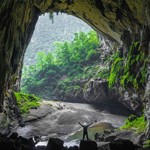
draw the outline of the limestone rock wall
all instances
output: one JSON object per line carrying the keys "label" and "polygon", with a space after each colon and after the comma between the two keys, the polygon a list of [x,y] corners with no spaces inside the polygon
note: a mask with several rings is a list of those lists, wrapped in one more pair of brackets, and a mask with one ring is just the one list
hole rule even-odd
{"label": "limestone rock wall", "polygon": [[4,98],[8,89],[17,89],[19,86],[19,82],[21,71],[24,54],[31,37],[34,30],[34,27],[38,18],[39,12],[32,4],[32,1],[27,0],[26,2],[24,1],[15,1],[9,0],[11,1],[1,1],[0,4],[0,16],[1,20],[0,27],[0,73],[1,77],[0,88],[0,102],[1,106],[0,107],[0,111],[2,111],[2,107]]}

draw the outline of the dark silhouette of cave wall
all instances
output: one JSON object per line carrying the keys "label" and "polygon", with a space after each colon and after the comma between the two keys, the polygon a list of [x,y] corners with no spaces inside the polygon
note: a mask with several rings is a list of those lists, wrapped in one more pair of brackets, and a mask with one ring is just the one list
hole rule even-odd
{"label": "dark silhouette of cave wall", "polygon": [[[139,39],[143,45],[143,51],[150,51],[148,44],[150,41],[149,37],[150,29],[150,10],[149,8],[150,4],[149,0],[110,0],[47,0],[0,0],[0,16],[1,20],[0,25],[0,85],[0,112],[3,108],[3,103],[7,93],[7,90],[10,89],[19,90],[19,82],[23,60],[24,54],[33,33],[35,25],[38,19],[38,16],[46,12],[62,12],[73,15],[81,19],[86,22],[92,27],[99,32],[111,40],[116,41],[119,45],[123,45],[124,48],[128,47],[131,43]],[[147,103],[150,101],[149,97],[150,85],[150,74],[148,76],[145,95]]]}
{"label": "dark silhouette of cave wall", "polygon": [[17,81],[19,80],[18,78],[21,72],[22,62],[24,55],[26,49],[32,35],[36,23],[39,15],[39,10],[33,5],[33,1],[12,0],[8,1],[3,0],[1,1],[0,2],[0,16],[1,20],[0,25],[0,78],[0,111],[2,111],[3,106],[3,102],[7,93],[8,88],[9,89],[15,89],[19,87]]}

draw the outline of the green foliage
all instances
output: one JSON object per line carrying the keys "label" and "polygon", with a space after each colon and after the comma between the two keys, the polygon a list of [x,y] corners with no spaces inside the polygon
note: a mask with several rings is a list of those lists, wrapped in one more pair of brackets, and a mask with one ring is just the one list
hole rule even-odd
{"label": "green foliage", "polygon": [[[97,71],[99,67],[97,62],[92,62],[99,59],[99,52],[97,49],[100,43],[99,44],[99,39],[96,32],[92,31],[88,32],[90,33],[84,33],[82,32],[76,33],[74,39],[70,42],[62,42],[64,43],[59,42],[55,43],[55,47],[56,47],[55,51],[52,53],[48,53],[42,52],[38,53],[37,57],[37,63],[28,67],[24,67],[23,69],[22,82],[22,86],[21,90],[24,92],[31,93],[40,93],[41,89],[48,88],[45,90],[49,90],[50,93],[57,92],[53,89],[58,88],[59,88],[59,92],[63,93],[76,92],[79,90],[79,86],[76,82],[77,80],[86,79],[93,76]],[[89,67],[88,71],[85,70]]]}
{"label": "green foliage", "polygon": [[[130,116],[129,117],[129,118],[125,120],[125,123],[122,127],[121,125],[121,129],[132,129],[136,131],[137,133],[141,133],[145,131],[147,123],[145,120],[145,118],[143,114],[141,117],[137,117],[133,115],[132,115]],[[135,119],[130,119],[133,118]]]}
{"label": "green foliage", "polygon": [[109,75],[109,68],[106,66],[100,66],[99,63],[95,63],[95,64],[88,66],[84,67],[83,72],[83,76],[82,77],[83,79],[98,78],[108,79]]}
{"label": "green foliage", "polygon": [[39,100],[41,99],[31,94],[27,94],[19,92],[14,92],[15,98],[16,96],[17,103],[20,108],[22,114],[28,113],[30,109],[39,107],[40,105]]}
{"label": "green foliage", "polygon": [[97,57],[96,54],[97,54],[96,49],[99,45],[99,41],[96,32],[95,32],[92,31],[87,34],[83,32],[77,33],[76,32],[75,37],[73,41],[69,43],[69,42],[62,43],[58,42],[54,45],[56,45],[56,53],[55,53],[57,60],[56,58],[58,64],[60,64],[68,69],[69,68],[73,65],[71,64],[78,65],[85,65],[83,64],[87,63],[96,57]]}
{"label": "green foliage", "polygon": [[109,83],[109,87],[111,87],[116,83],[119,81],[119,76],[121,75],[123,67],[123,58],[118,58],[120,57],[116,58],[111,67],[110,75],[108,79]]}
{"label": "green foliage", "polygon": [[99,77],[107,80],[109,76],[109,69],[106,65],[106,67],[100,67],[95,77]]}
{"label": "green foliage", "polygon": [[[143,85],[144,83],[145,85],[146,71],[146,63],[144,51],[143,53],[140,46],[140,43],[138,42],[136,42],[131,45],[129,50],[128,55],[125,66],[124,67],[124,75],[122,77],[120,82],[123,87],[132,86],[136,89],[137,89]],[[138,74],[137,72],[137,68],[141,68],[139,72]]]}
{"label": "green foliage", "polygon": [[145,53],[141,50],[140,43],[138,42],[136,42],[131,45],[126,58],[120,58],[118,54],[116,53],[112,63],[111,68],[110,75],[108,80],[109,82],[109,86],[112,87],[116,83],[120,84],[122,87],[127,88],[131,88],[131,87],[137,90],[142,87],[144,87],[146,79],[147,67],[147,61]]}
{"label": "green foliage", "polygon": [[150,148],[150,140],[146,140],[144,143],[143,147],[146,148]]}

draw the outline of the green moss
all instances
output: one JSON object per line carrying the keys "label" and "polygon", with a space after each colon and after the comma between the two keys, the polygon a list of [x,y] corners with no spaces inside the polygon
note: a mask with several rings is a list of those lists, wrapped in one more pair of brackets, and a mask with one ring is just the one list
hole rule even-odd
{"label": "green moss", "polygon": [[99,69],[99,71],[97,68],[98,71],[96,75],[94,76],[95,78],[99,77],[107,80],[109,76],[109,68],[107,66],[103,67],[99,67],[98,65]]}
{"label": "green moss", "polygon": [[143,147],[146,148],[150,148],[150,140],[146,140],[144,143]]}
{"label": "green moss", "polygon": [[39,107],[40,105],[39,100],[41,99],[31,94],[27,94],[19,92],[14,92],[15,98],[16,96],[17,103],[20,108],[22,114],[28,113],[30,109]]}
{"label": "green moss", "polygon": [[111,87],[116,83],[119,81],[119,77],[121,72],[123,68],[122,69],[123,63],[123,58],[119,58],[119,57],[115,59],[111,67],[110,75],[108,79],[109,83],[109,87]]}
{"label": "green moss", "polygon": [[141,50],[140,43],[138,42],[134,42],[136,43],[133,43],[130,47],[127,58],[124,68],[124,74],[121,78],[121,80],[120,82],[122,86],[126,88],[128,85],[129,87],[131,86],[136,89],[138,89],[145,84],[146,74],[146,64],[147,62],[145,58],[145,53]]}
{"label": "green moss", "polygon": [[129,88],[133,88],[136,90],[140,89],[145,86],[146,77],[147,71],[147,64],[148,60],[146,57],[146,55],[142,50],[139,42],[136,42],[131,45],[127,55],[126,58],[120,58],[119,55],[115,57],[114,58],[111,67],[110,75],[108,80],[109,82],[109,87],[114,87],[112,86],[116,83],[119,83],[122,87],[126,89]]}
{"label": "green moss", "polygon": [[[142,117],[137,117],[133,115],[132,115],[130,116],[129,117],[129,118],[125,120],[125,124],[119,128],[122,129],[127,129],[128,130],[129,129],[134,130],[138,133],[141,133],[145,131],[147,122],[146,123],[144,115],[140,116]],[[131,119],[132,118],[134,119]]]}

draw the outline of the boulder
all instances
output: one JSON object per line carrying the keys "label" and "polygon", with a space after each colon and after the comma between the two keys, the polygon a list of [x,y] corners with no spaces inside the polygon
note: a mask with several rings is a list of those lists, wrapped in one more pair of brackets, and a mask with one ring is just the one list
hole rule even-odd
{"label": "boulder", "polygon": [[134,144],[130,141],[128,140],[122,139],[118,139],[110,143],[110,150],[135,150]]}
{"label": "boulder", "polygon": [[86,101],[93,102],[98,102],[96,101],[102,102],[108,99],[108,82],[106,81],[104,81],[100,79],[91,79],[87,84],[87,86],[85,90],[84,91],[84,97]]}
{"label": "boulder", "polygon": [[81,150],[97,150],[97,143],[94,141],[86,140],[88,141],[81,140],[80,143],[80,147],[79,145],[80,149]]}
{"label": "boulder", "polygon": [[18,133],[14,132],[8,137],[12,139],[17,139],[18,137]]}
{"label": "boulder", "polygon": [[9,137],[5,135],[1,134],[0,135],[0,149],[3,150],[34,150],[35,146],[34,142],[32,138],[28,139],[27,139],[23,137],[18,137],[18,134],[16,133],[12,133]]}
{"label": "boulder", "polygon": [[67,149],[69,150],[79,150],[79,147],[77,146],[72,146]]}
{"label": "boulder", "polygon": [[61,140],[57,138],[49,138],[49,140],[47,146],[45,150],[59,150],[63,149],[63,143],[65,143]]}
{"label": "boulder", "polygon": [[35,142],[34,144],[33,138],[26,139],[26,138],[19,136],[17,140],[20,146],[21,144],[23,148],[24,147],[31,149],[34,149],[35,146]]}
{"label": "boulder", "polygon": [[110,142],[97,142],[98,150],[110,150],[110,145],[109,147]]}

